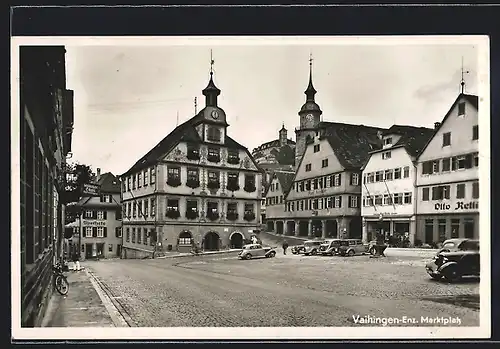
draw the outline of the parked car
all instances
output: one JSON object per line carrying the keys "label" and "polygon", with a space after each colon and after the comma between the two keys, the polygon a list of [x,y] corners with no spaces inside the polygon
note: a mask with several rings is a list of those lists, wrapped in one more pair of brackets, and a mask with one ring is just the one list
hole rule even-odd
{"label": "parked car", "polygon": [[249,245],[244,245],[241,251],[239,252],[238,257],[240,259],[247,259],[258,258],[262,257],[269,258],[275,257],[276,253],[275,249],[273,247],[267,246],[263,246],[260,244],[247,244]]}
{"label": "parked car", "polygon": [[329,255],[334,256],[332,255],[336,254],[337,249],[340,245],[340,243],[341,239],[327,239],[321,244],[319,249],[319,253],[323,255]]}
{"label": "parked car", "polygon": [[320,245],[321,245],[323,241],[317,240],[309,240],[305,242],[304,245],[305,250],[304,251],[304,255],[308,256],[310,255],[314,255],[318,254]]}
{"label": "parked car", "polygon": [[461,248],[451,251],[445,250],[441,251],[429,262],[425,266],[427,272],[430,277],[435,280],[439,280],[444,277],[446,280],[451,282],[459,280],[464,276],[480,276],[480,263],[479,240],[470,240],[464,245],[460,244]]}
{"label": "parked car", "polygon": [[291,249],[292,254],[303,254],[305,251],[305,246],[303,245],[294,245],[296,246],[292,246]]}
{"label": "parked car", "polygon": [[444,241],[441,248],[440,247],[439,252],[449,252],[458,251],[479,249],[479,241],[477,240],[465,238],[452,238],[454,239],[449,239]]}
{"label": "parked car", "polygon": [[364,254],[368,253],[368,244],[364,244],[361,239],[344,239],[339,242],[338,253],[342,256],[352,256],[357,255]]}

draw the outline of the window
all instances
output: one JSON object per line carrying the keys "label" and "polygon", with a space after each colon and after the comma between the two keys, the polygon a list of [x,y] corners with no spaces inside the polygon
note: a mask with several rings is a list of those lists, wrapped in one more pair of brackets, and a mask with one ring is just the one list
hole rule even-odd
{"label": "window", "polygon": [[127,216],[129,219],[132,215],[132,203],[129,202],[127,205]]}
{"label": "window", "polygon": [[433,170],[432,166],[432,161],[427,161],[422,163],[422,174],[432,174]]}
{"label": "window", "polygon": [[438,222],[438,236],[439,242],[442,242],[446,240],[446,219],[439,219]]}
{"label": "window", "polygon": [[401,193],[397,193],[393,194],[393,202],[395,205],[399,205],[403,204],[403,194]]}
{"label": "window", "polygon": [[311,180],[307,180],[306,182],[305,180],[305,190],[310,191],[311,189]]}
{"label": "window", "polygon": [[147,169],[143,171],[143,186],[148,186],[148,171]]}
{"label": "window", "polygon": [[275,183],[275,189],[278,190],[279,190],[279,183]]}
{"label": "window", "polygon": [[132,215],[134,218],[137,217],[137,204],[134,200],[132,207],[133,207],[133,215]]}
{"label": "window", "polygon": [[433,242],[434,238],[434,220],[432,219],[425,219],[425,243],[429,244]]}
{"label": "window", "polygon": [[312,202],[312,207],[310,207],[314,210],[317,210],[318,208],[318,199],[313,199]]}
{"label": "window", "polygon": [[452,145],[451,144],[451,132],[445,132],[447,133],[443,133],[443,137],[442,144],[443,147]]}
{"label": "window", "polygon": [[97,237],[99,238],[103,238],[104,236],[104,228],[102,227],[97,227]]}
{"label": "window", "polygon": [[383,171],[377,171],[375,174],[375,182],[378,182],[383,181],[384,173]]}
{"label": "window", "polygon": [[254,204],[252,203],[245,203],[244,207],[244,211],[245,215],[249,215],[254,214]]}
{"label": "window", "polygon": [[212,127],[208,127],[207,134],[207,140],[210,141],[216,142],[220,142],[221,138],[221,131],[218,127],[210,126]]}
{"label": "window", "polygon": [[381,195],[375,195],[374,202],[375,200],[375,205],[382,205],[383,203],[383,196]]}
{"label": "window", "polygon": [[323,159],[322,162],[322,168],[328,167],[328,159]]}
{"label": "window", "polygon": [[392,137],[388,137],[386,138],[385,138],[383,142],[385,146],[393,144],[392,143]]}
{"label": "window", "polygon": [[180,167],[175,166],[169,166],[167,170],[168,181],[169,180],[180,180]]}
{"label": "window", "polygon": [[450,158],[446,158],[442,160],[442,171],[445,172],[450,171],[451,161],[450,163]]}
{"label": "window", "polygon": [[311,164],[306,164],[305,169],[306,173],[307,172],[311,171]]}
{"label": "window", "polygon": [[181,245],[191,245],[192,241],[191,235],[189,232],[185,231],[179,235],[179,239],[178,244]]}
{"label": "window", "polygon": [[122,237],[122,228],[120,227],[116,227],[115,230],[115,237],[120,238]]}
{"label": "window", "polygon": [[142,187],[142,172],[139,172],[137,176],[138,176],[137,183],[137,187],[140,188]]}
{"label": "window", "polygon": [[314,150],[313,148],[314,152],[315,153],[320,151],[320,145],[318,144],[316,145],[314,145]]}
{"label": "window", "polygon": [[219,162],[220,160],[220,149],[218,148],[212,147],[208,147],[208,151],[207,160],[211,162]]}
{"label": "window", "polygon": [[382,159],[390,159],[391,157],[391,152],[389,151],[387,152],[383,152],[382,155]]}
{"label": "window", "polygon": [[403,178],[409,178],[410,172],[410,168],[411,167],[407,166],[403,168]]}
{"label": "window", "polygon": [[102,220],[106,218],[106,212],[104,211],[97,211],[97,219]]}
{"label": "window", "polygon": [[429,201],[429,190],[430,192],[429,188],[422,188],[422,200],[425,201]]}
{"label": "window", "polygon": [[134,243],[135,243],[136,237],[136,235],[135,228],[132,228],[132,237],[131,242]]}
{"label": "window", "polygon": [[351,185],[354,185],[355,186],[359,185],[359,174],[357,173],[352,173],[351,176]]}
{"label": "window", "polygon": [[395,180],[400,179],[401,179],[401,168],[397,168],[395,169],[394,170],[394,178]]}
{"label": "window", "polygon": [[255,175],[251,174],[245,174],[244,185],[244,190],[248,192],[253,192],[256,190]]}
{"label": "window", "polygon": [[404,204],[411,204],[412,202],[412,194],[411,192],[407,192],[405,193],[404,194]]}
{"label": "window", "polygon": [[130,229],[128,228],[126,228],[126,242],[129,242],[130,240]]}
{"label": "window", "polygon": [[156,171],[155,167],[151,167],[153,168],[150,168],[150,183],[153,184],[155,183],[156,179]]}
{"label": "window", "polygon": [[342,197],[340,196],[335,196],[334,202],[335,204],[335,208],[341,208],[342,206]]}
{"label": "window", "polygon": [[313,188],[314,190],[318,189],[318,179],[316,178],[312,180],[313,182]]}
{"label": "window", "polygon": [[92,231],[93,233],[92,227],[85,227],[85,237],[87,238],[91,238],[93,236]]}
{"label": "window", "polygon": [[432,173],[439,173],[440,168],[439,170],[440,161],[439,160],[436,160],[432,161]]}
{"label": "window", "polygon": [[358,197],[356,196],[350,196],[350,207],[353,208],[357,208],[358,206]]}
{"label": "window", "polygon": [[479,134],[478,125],[474,125],[472,128],[472,140],[478,140]]}
{"label": "window", "polygon": [[[369,173],[367,179],[368,179],[368,183],[373,183],[374,181],[374,175],[375,177],[374,173]],[[392,180],[392,177],[391,178]]]}
{"label": "window", "polygon": [[341,174],[335,174],[334,181],[334,186],[340,186],[341,184]]}
{"label": "window", "polygon": [[479,182],[477,181],[472,183],[472,198],[477,199],[479,198]]}
{"label": "window", "polygon": [[179,200],[177,199],[167,199],[167,211],[179,211]]}
{"label": "window", "polygon": [[107,203],[111,203],[113,202],[112,197],[112,195],[101,195],[100,198],[100,202]]}
{"label": "window", "polygon": [[479,161],[479,157],[478,153],[474,153],[473,158],[474,163],[474,167],[478,167]]}
{"label": "window", "polygon": [[220,175],[218,171],[208,171],[208,187],[211,188],[218,188],[219,186],[219,179]]}
{"label": "window", "polygon": [[464,102],[462,102],[458,104],[458,116],[464,116],[465,114],[465,107],[466,103]]}
{"label": "window", "polygon": [[383,205],[392,205],[392,199],[390,195],[388,194],[384,194],[383,197]]}
{"label": "window", "polygon": [[150,216],[153,217],[155,216],[156,210],[156,202],[155,198],[151,198],[150,205],[151,206],[150,209]]}
{"label": "window", "polygon": [[131,177],[128,177],[127,180],[127,190],[130,191],[131,187]]}
{"label": "window", "polygon": [[199,170],[196,168],[188,168],[187,171],[187,181],[195,181],[193,182],[199,181]]}
{"label": "window", "polygon": [[149,236],[147,228],[144,228],[143,231],[143,245],[147,245],[148,243],[147,238],[148,240],[148,234]]}
{"label": "window", "polygon": [[228,163],[233,164],[239,164],[240,159],[239,158],[239,154],[238,150],[233,149],[229,149],[228,152]]}
{"label": "window", "polygon": [[457,169],[463,169],[470,168],[472,164],[470,160],[469,160],[467,156],[458,156],[457,159]]}
{"label": "window", "polygon": [[460,223],[460,219],[451,219],[451,238],[458,238],[459,236]]}
{"label": "window", "polygon": [[470,218],[465,218],[464,221],[464,234],[465,238],[473,238],[474,236],[474,219]]}
{"label": "window", "polygon": [[450,197],[450,186],[448,185],[443,185],[445,186],[440,186],[432,187],[432,200],[438,200],[449,199]]}
{"label": "window", "polygon": [[85,212],[85,218],[93,218],[93,211],[87,210]]}
{"label": "window", "polygon": [[391,169],[387,170],[385,170],[384,173],[385,179],[386,181],[390,181],[393,180],[393,170]]}
{"label": "window", "polygon": [[209,215],[214,214],[218,214],[218,203],[213,201],[208,201],[207,204],[207,214]]}
{"label": "window", "polygon": [[456,197],[457,199],[461,199],[465,198],[465,184],[463,183],[456,185]]}
{"label": "window", "polygon": [[149,216],[149,200],[147,199],[145,200],[144,201],[144,216],[147,217]]}
{"label": "window", "polygon": [[135,173],[132,177],[132,189],[136,189],[136,176]]}
{"label": "window", "polygon": [[187,158],[190,160],[199,160],[200,158],[200,149],[199,145],[195,144],[187,144]]}

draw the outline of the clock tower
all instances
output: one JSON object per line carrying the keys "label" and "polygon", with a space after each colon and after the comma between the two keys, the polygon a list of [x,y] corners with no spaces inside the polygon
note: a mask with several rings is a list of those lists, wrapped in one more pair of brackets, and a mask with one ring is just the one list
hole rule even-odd
{"label": "clock tower", "polygon": [[308,139],[313,139],[320,124],[322,111],[319,106],[315,101],[315,95],[317,92],[313,86],[312,77],[312,56],[309,60],[309,82],[307,88],[304,92],[306,96],[306,101],[302,106],[298,113],[300,118],[300,124],[299,128],[295,130],[296,136],[295,161],[295,166],[298,167],[301,157],[305,151]]}

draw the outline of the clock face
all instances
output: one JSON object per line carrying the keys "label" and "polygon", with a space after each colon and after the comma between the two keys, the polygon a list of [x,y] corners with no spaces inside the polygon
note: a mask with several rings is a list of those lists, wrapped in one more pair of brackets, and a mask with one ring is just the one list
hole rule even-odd
{"label": "clock face", "polygon": [[308,114],[307,113],[306,118],[308,121],[312,121],[313,119],[313,114]]}
{"label": "clock face", "polygon": [[217,110],[213,110],[211,113],[211,115],[213,119],[217,119],[219,118],[219,114]]}

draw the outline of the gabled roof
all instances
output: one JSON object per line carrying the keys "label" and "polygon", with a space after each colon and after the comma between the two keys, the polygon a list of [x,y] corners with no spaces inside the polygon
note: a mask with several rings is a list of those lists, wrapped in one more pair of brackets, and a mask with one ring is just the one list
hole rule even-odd
{"label": "gabled roof", "polygon": [[327,139],[335,154],[342,166],[347,169],[357,169],[361,168],[368,158],[371,151],[381,148],[382,142],[377,133],[386,131],[385,129],[372,126],[358,125],[329,122],[321,122],[319,127],[323,129],[321,133],[321,138]]}
{"label": "gabled roof", "polygon": [[101,192],[108,193],[121,193],[121,182],[119,178],[118,178],[110,172],[108,172],[101,175],[99,180],[98,180],[97,184],[99,184]]}
{"label": "gabled roof", "polygon": [[[200,120],[198,116],[200,113],[182,124],[178,126],[145,155],[141,158],[127,171],[120,176],[124,176],[142,169],[154,164],[173,149],[181,142],[191,142],[199,144],[204,143],[202,139],[199,136],[195,128],[195,125],[200,123]],[[234,149],[247,150],[247,148],[226,135],[225,138],[225,143],[222,145]]]}
{"label": "gabled roof", "polygon": [[414,132],[410,131],[408,132],[401,137],[392,148],[396,147],[403,146],[409,154],[413,157],[417,157],[425,146],[429,140],[434,134],[434,129],[426,128],[415,128]]}
{"label": "gabled roof", "polygon": [[439,126],[435,129],[433,135],[429,138],[424,146],[418,155],[417,160],[424,152],[427,147],[434,137],[439,131],[446,121],[451,114],[455,106],[462,97],[468,102],[477,110],[478,108],[478,97],[479,96],[460,93],[456,99],[453,103],[448,111],[445,115],[442,121]]}
{"label": "gabled roof", "polygon": [[277,170],[273,172],[270,180],[266,185],[264,192],[264,197],[265,195],[266,197],[270,187],[273,180],[277,179],[280,184],[282,193],[283,191],[285,198],[292,186],[295,175],[295,172],[289,171],[283,171]]}

